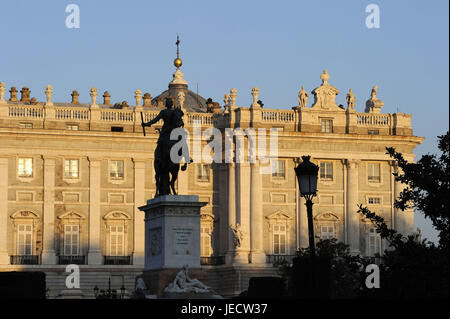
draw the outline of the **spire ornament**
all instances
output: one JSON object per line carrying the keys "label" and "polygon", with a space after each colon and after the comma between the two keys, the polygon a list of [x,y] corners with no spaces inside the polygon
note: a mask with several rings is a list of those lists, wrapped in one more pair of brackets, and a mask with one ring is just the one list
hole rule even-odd
{"label": "spire ornament", "polygon": [[182,65],[182,61],[179,57],[179,45],[181,41],[180,42],[179,37],[177,34],[177,40],[175,44],[176,44],[177,48],[177,57],[174,61],[174,65],[178,70]]}

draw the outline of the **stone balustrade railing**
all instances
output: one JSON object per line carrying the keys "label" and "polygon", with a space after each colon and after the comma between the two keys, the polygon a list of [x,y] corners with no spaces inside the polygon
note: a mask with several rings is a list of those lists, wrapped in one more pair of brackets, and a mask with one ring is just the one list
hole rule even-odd
{"label": "stone balustrade railing", "polygon": [[[132,107],[124,109],[108,108],[102,106],[92,107],[88,105],[57,105],[46,106],[41,104],[35,105],[28,105],[16,103],[8,103],[0,106],[0,119],[11,119],[49,122],[53,121],[60,122],[66,121],[77,122],[89,122],[91,128],[96,123],[102,123],[116,125],[130,125],[135,127],[134,132],[141,123],[140,111],[142,114],[145,122],[154,119],[161,110],[150,110],[140,107],[136,108]],[[327,113],[327,117],[332,116],[336,127],[349,125],[356,129],[347,129],[348,132],[364,134],[368,130],[380,130],[379,134],[409,134],[411,130],[411,115],[400,113],[391,114],[346,112],[338,112],[331,115]],[[259,121],[269,126],[281,126],[286,125],[286,129],[297,131],[315,125],[321,127],[316,115],[311,114],[309,109],[293,110],[264,109],[255,111],[260,113]],[[184,121],[186,126],[199,125],[203,127],[211,127],[227,125],[230,118],[226,115],[208,113],[186,112]],[[335,133],[345,132],[338,128]],[[162,121],[156,124],[161,125]]]}
{"label": "stone balustrade railing", "polygon": [[263,110],[262,113],[262,120],[263,122],[276,123],[294,123],[296,120],[295,111],[291,110]]}
{"label": "stone balustrade railing", "polygon": [[357,113],[357,124],[361,126],[380,127],[390,127],[392,123],[392,121],[391,114],[379,114],[361,113]]}

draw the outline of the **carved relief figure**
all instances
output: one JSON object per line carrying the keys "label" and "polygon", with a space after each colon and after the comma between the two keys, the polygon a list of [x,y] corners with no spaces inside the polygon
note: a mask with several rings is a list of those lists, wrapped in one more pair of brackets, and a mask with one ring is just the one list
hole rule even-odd
{"label": "carved relief figure", "polygon": [[233,232],[234,236],[234,242],[235,248],[237,248],[241,247],[242,242],[243,238],[243,233],[240,227],[240,225],[238,222],[235,227],[230,226]]}
{"label": "carved relief figure", "polygon": [[190,292],[192,291],[198,293],[211,291],[210,288],[202,283],[197,279],[190,278],[188,274],[188,265],[184,265],[181,271],[179,271],[174,280],[164,291],[167,292]]}

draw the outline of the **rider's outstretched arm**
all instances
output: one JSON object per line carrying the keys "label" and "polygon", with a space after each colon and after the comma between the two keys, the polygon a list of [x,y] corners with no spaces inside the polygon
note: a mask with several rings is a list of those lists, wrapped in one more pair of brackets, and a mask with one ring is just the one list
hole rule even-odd
{"label": "rider's outstretched arm", "polygon": [[144,126],[148,126],[149,127],[154,124],[158,122],[162,117],[162,112],[164,111],[161,111],[155,118],[146,123],[141,124]]}

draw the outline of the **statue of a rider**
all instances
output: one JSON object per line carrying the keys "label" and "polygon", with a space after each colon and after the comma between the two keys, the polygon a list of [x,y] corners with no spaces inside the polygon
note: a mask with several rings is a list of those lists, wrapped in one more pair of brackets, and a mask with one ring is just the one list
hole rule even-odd
{"label": "statue of a rider", "polygon": [[[148,122],[142,124],[143,127],[150,126],[162,119],[164,123],[161,129],[154,155],[154,162],[156,185],[156,196],[167,195],[171,193],[176,194],[174,186],[180,167],[180,163],[173,162],[170,153],[172,147],[177,143],[183,140],[183,136],[178,136],[178,140],[171,140],[170,135],[174,129],[185,127],[182,118],[184,114],[182,110],[178,108],[173,108],[174,102],[172,97],[167,97],[165,100],[165,105],[166,109],[162,110],[155,118]],[[184,157],[185,163],[181,169],[185,170],[187,164],[192,162],[190,158],[187,144],[185,147],[180,149],[178,153],[179,156]],[[187,154],[183,153],[182,149],[187,150]],[[184,143],[186,143],[186,139],[184,137]],[[169,172],[170,174],[172,178],[169,178]]]}

